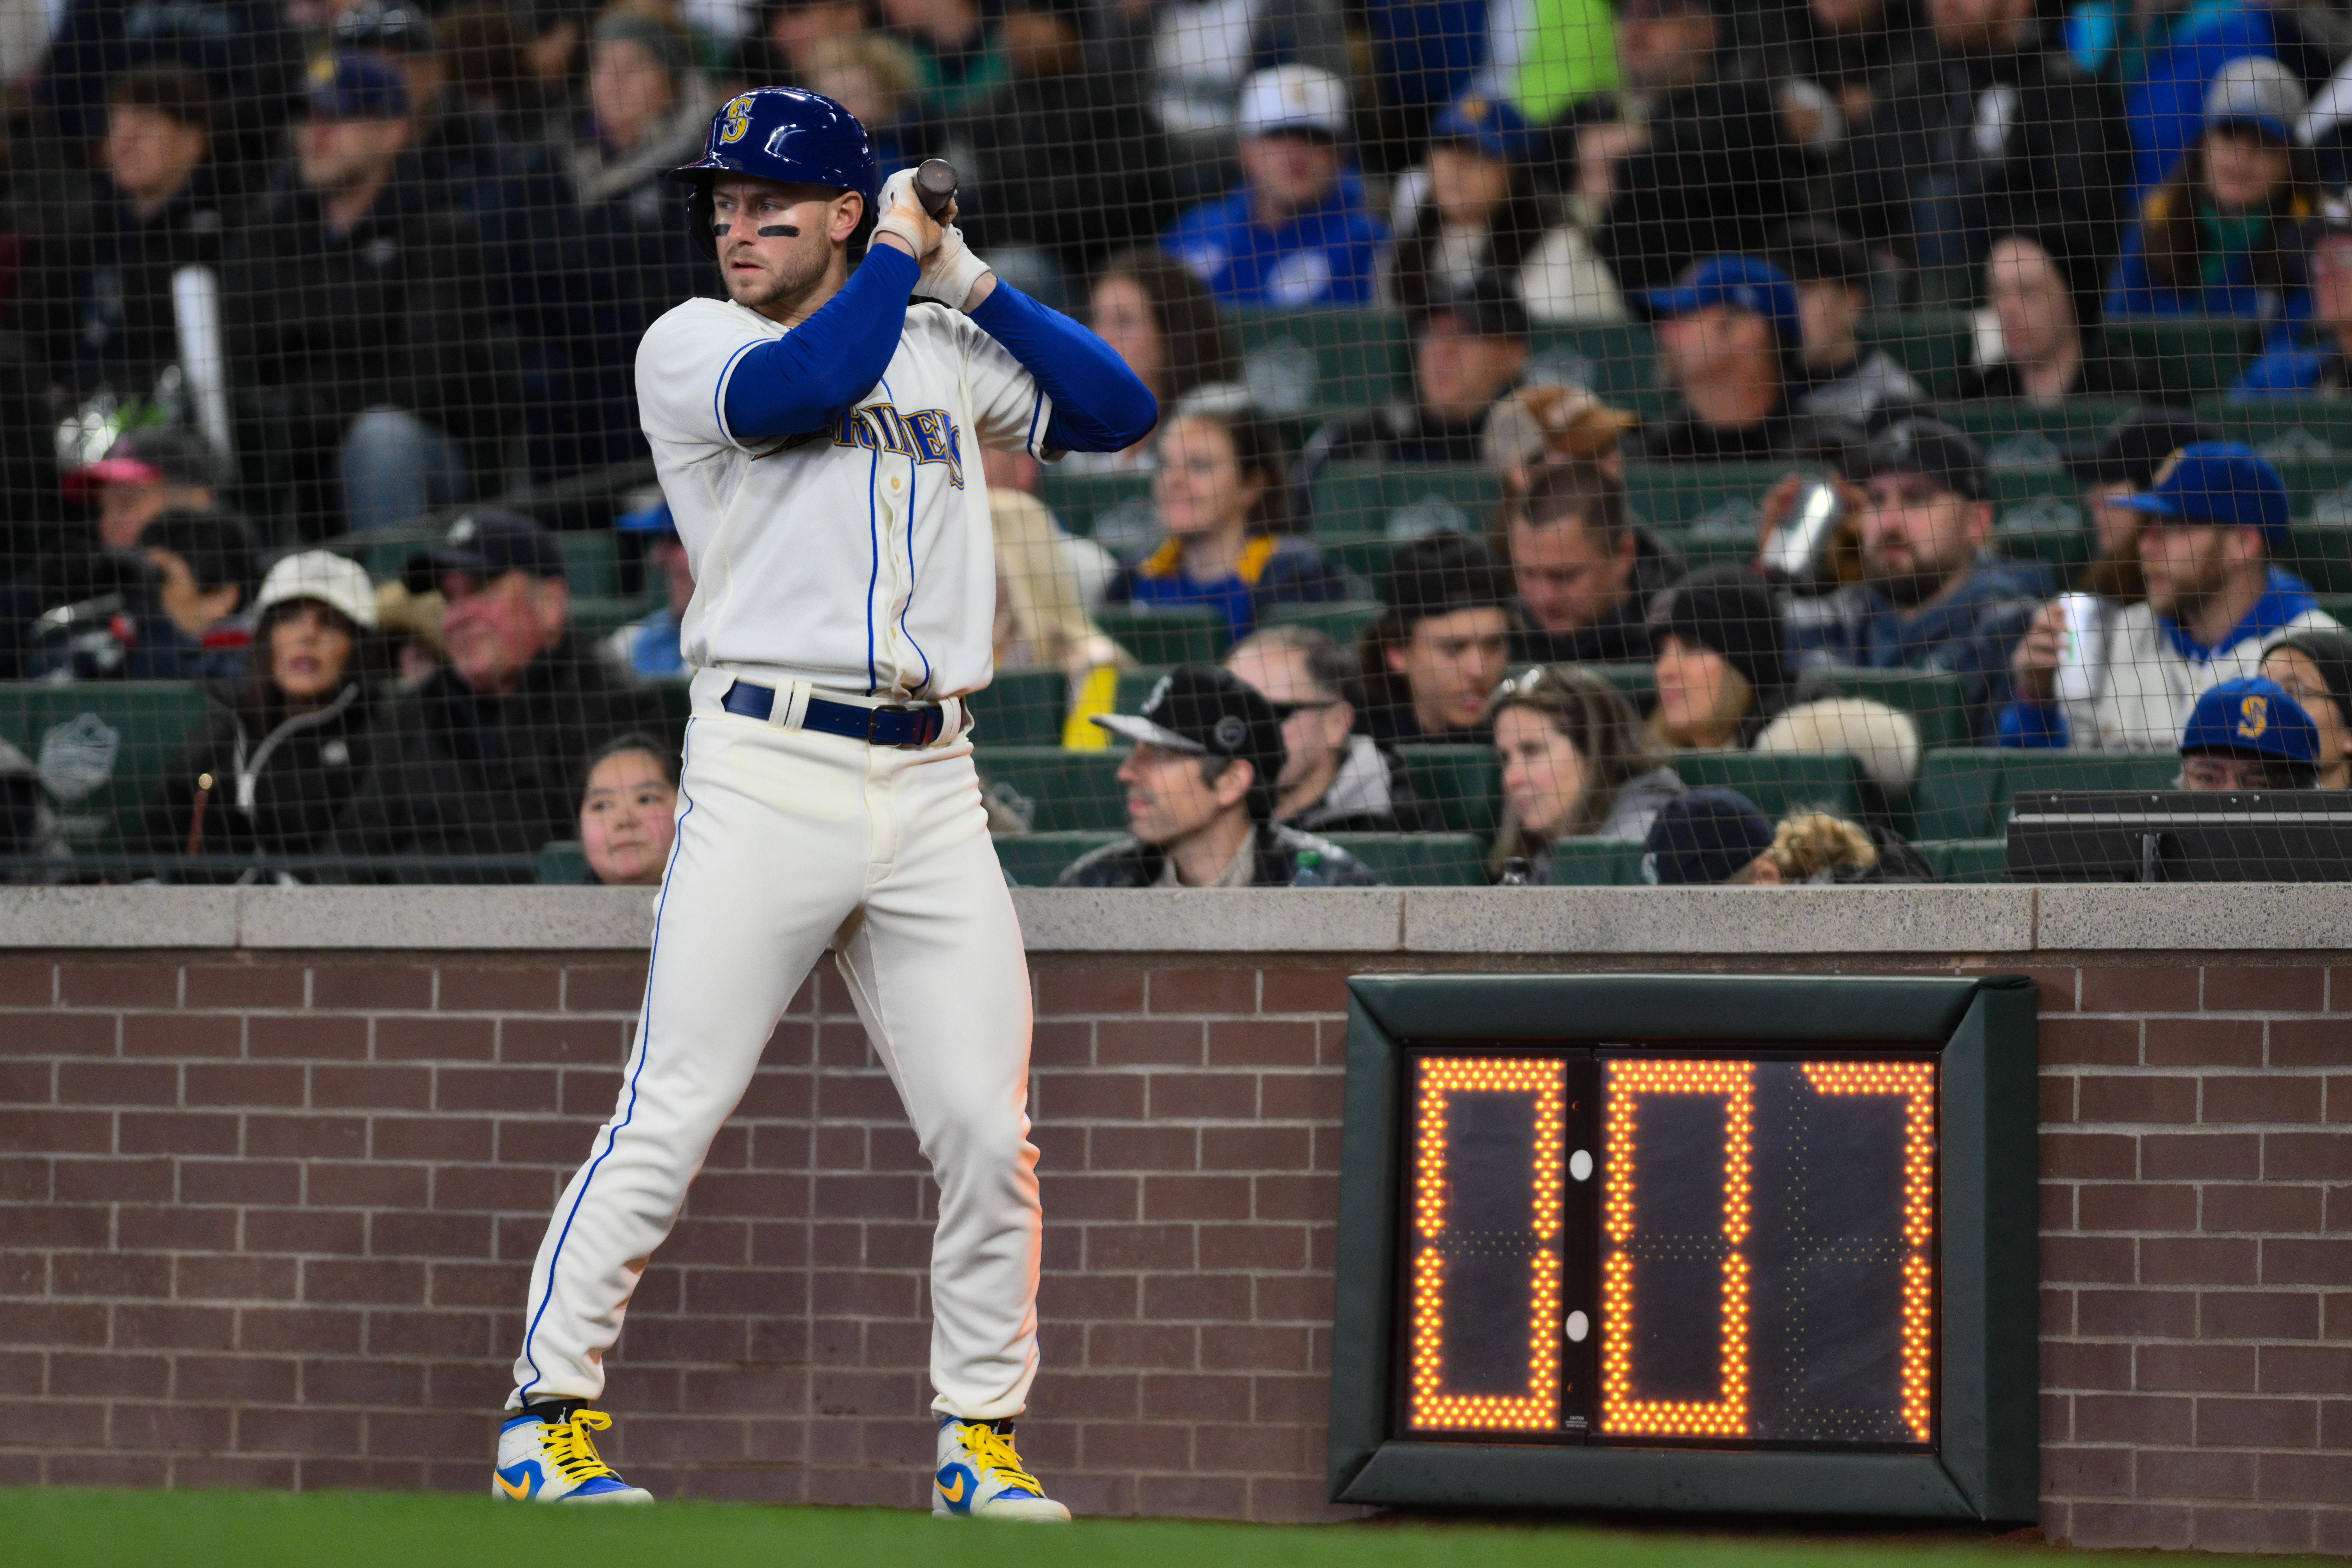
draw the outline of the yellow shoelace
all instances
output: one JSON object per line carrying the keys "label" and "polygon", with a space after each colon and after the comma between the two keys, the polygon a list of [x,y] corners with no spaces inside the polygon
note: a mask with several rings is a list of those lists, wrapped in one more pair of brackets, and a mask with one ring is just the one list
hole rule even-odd
{"label": "yellow shoelace", "polygon": [[1043,1497],[1042,1484],[1024,1469],[1011,1440],[989,1426],[975,1422],[959,1423],[964,1445],[984,1471],[992,1473],[1003,1487],[1024,1489]]}
{"label": "yellow shoelace", "polygon": [[613,1417],[602,1412],[583,1409],[574,1411],[570,1420],[561,1425],[547,1424],[542,1440],[544,1453],[550,1462],[575,1484],[599,1477],[618,1478],[615,1471],[598,1456],[590,1432],[610,1428]]}

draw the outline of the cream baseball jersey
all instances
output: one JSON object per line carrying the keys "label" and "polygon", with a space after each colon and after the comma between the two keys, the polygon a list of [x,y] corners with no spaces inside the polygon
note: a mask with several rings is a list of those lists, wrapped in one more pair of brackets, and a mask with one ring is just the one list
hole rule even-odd
{"label": "cream baseball jersey", "polygon": [[788,330],[741,304],[698,297],[665,313],[643,336],[635,365],[641,419],[697,584],[681,632],[684,656],[695,668],[727,667],[756,680],[803,679],[839,692],[936,700],[981,689],[991,678],[996,574],[980,447],[1041,451],[1053,402],[1007,349],[961,313],[930,304],[908,308],[899,342],[878,383],[831,431],[770,440],[738,440],[724,417],[728,382],[746,352]]}

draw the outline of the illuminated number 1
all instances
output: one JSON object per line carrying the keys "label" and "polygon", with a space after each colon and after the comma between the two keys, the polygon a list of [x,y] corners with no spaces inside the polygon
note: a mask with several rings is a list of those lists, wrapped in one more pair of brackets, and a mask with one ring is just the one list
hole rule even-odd
{"label": "illuminated number 1", "polygon": [[1803,1064],[1809,1087],[1822,1095],[1903,1095],[1906,1099],[1904,1235],[1906,1243],[1902,1291],[1901,1416],[1917,1442],[1931,1441],[1931,1374],[1935,1153],[1935,1064],[1916,1060],[1892,1062],[1843,1061]]}
{"label": "illuminated number 1", "polygon": [[[1423,1058],[1419,1067],[1413,1207],[1417,1246],[1412,1264],[1411,1420],[1418,1427],[1541,1429],[1557,1427],[1559,1418],[1559,1324],[1564,1071],[1559,1061],[1517,1058]],[[1534,1121],[1528,1238],[1537,1247],[1531,1258],[1528,1353],[1523,1392],[1503,1394],[1447,1392],[1444,1255],[1439,1245],[1448,1226],[1452,1194],[1447,1155],[1448,1100],[1456,1093],[1509,1093],[1533,1097]]]}
{"label": "illuminated number 1", "polygon": [[[1613,1435],[1740,1436],[1748,1430],[1748,1265],[1741,1248],[1749,1229],[1749,1136],[1752,1110],[1751,1065],[1743,1060],[1612,1060],[1606,1065],[1603,1228],[1611,1247],[1602,1275],[1601,1431]],[[1633,1236],[1638,1099],[1661,1094],[1721,1096],[1725,1102],[1722,1231],[1727,1244],[1722,1265],[1718,1390],[1713,1401],[1644,1400],[1637,1396],[1633,1362],[1633,1262],[1626,1249]]]}

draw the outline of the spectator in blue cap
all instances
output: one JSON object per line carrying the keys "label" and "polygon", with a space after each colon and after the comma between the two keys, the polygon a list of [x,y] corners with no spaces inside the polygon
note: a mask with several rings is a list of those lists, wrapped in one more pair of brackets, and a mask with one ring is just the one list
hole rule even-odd
{"label": "spectator in blue cap", "polygon": [[388,526],[464,497],[468,483],[458,441],[475,433],[475,419],[504,422],[513,415],[490,360],[489,300],[474,226],[440,207],[417,175],[413,107],[401,73],[374,55],[339,55],[319,64],[292,167],[232,236],[224,259],[223,304],[231,377],[244,405],[286,437],[296,511],[357,530]]}
{"label": "spectator in blue cap", "polygon": [[2315,788],[2320,742],[2315,721],[2291,694],[2272,679],[2255,676],[2232,679],[2217,685],[2199,698],[2180,737],[2179,750],[2183,761],[2179,787],[2192,792]]}
{"label": "spectator in blue cap", "polygon": [[1656,331],[1658,379],[1681,395],[1682,416],[1651,427],[1643,435],[1640,455],[1654,459],[1756,460],[1790,456],[1796,447],[1790,399],[1801,342],[1801,310],[1795,286],[1780,268],[1751,256],[1717,255],[1696,263],[1672,288],[1652,290],[1641,297]]}
{"label": "spectator in blue cap", "polygon": [[1724,884],[1769,849],[1774,842],[1774,825],[1757,805],[1737,791],[1717,787],[1693,789],[1661,807],[1644,840],[1642,871],[1644,882],[1661,886]]}
{"label": "spectator in blue cap", "polygon": [[[2289,539],[2289,502],[2284,480],[2271,462],[2240,442],[2200,441],[2180,449],[2158,471],[2153,487],[2114,503],[2147,515],[2137,548],[2147,598],[2130,606],[2073,599],[2040,611],[2013,657],[2016,699],[1999,721],[2000,742],[2013,746],[2152,751],[2171,750],[2198,697],[2225,681],[2256,674],[2264,647],[2285,633],[2339,628],[2302,581],[2274,563]],[[2078,613],[2091,624],[2072,625]]]}
{"label": "spectator in blue cap", "polygon": [[1553,216],[1538,195],[1529,161],[1532,136],[1525,120],[1508,101],[1474,89],[1456,98],[1433,120],[1425,165],[1402,177],[1396,241],[1389,266],[1387,296],[1409,313],[1420,313],[1440,300],[1466,290],[1489,269],[1514,280]]}
{"label": "spectator in blue cap", "polygon": [[2252,55],[2230,61],[2214,79],[2205,97],[2202,137],[2145,198],[2111,277],[2105,313],[2111,319],[2132,316],[2245,317],[2273,322],[2304,318],[2311,303],[2296,248],[2302,224],[2319,213],[2323,193],[2311,153],[2294,135],[2307,101],[2300,79],[2275,59]]}
{"label": "spectator in blue cap", "polygon": [[692,674],[681,653],[682,619],[696,590],[689,561],[667,500],[616,518],[615,531],[640,535],[644,540],[644,560],[649,574],[659,574],[665,584],[666,601],[651,613],[619,628],[604,640],[599,649],[608,663],[624,673],[641,679],[683,679]]}

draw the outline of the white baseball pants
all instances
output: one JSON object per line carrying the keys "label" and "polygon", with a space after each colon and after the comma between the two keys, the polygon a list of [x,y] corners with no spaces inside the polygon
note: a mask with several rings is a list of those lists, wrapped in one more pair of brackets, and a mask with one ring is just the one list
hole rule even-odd
{"label": "white baseball pants", "polygon": [[901,1097],[940,1191],[932,1263],[931,1372],[937,1413],[985,1420],[1020,1414],[1037,1367],[1035,1302],[1042,1218],[1025,1106],[1032,1005],[1017,923],[988,834],[969,742],[957,737],[919,751],[897,750],[727,713],[718,704],[732,677],[715,669],[697,675],[684,759],[677,842],[659,895],[646,991],[616,1108],[559,1202],[534,1265],[516,1389],[508,1405],[596,1397],[633,1289],[673,1225],[715,1133],[740,1100],[779,1018],[819,956],[830,948],[868,1036]]}

